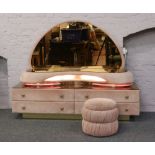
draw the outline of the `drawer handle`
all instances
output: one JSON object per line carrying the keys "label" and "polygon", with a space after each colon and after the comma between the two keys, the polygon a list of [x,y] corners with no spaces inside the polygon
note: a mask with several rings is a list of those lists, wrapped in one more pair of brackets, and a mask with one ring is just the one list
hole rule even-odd
{"label": "drawer handle", "polygon": [[84,97],[87,99],[90,97],[87,95]]}
{"label": "drawer handle", "polygon": [[25,110],[27,108],[24,106],[23,105],[22,110]]}
{"label": "drawer handle", "polygon": [[64,96],[65,95],[60,95],[60,99],[61,97],[63,100]]}
{"label": "drawer handle", "polygon": [[64,111],[64,107],[61,107],[60,110],[63,111]]}
{"label": "drawer handle", "polygon": [[125,96],[125,99],[129,99],[129,96]]}
{"label": "drawer handle", "polygon": [[130,110],[126,109],[125,108],[125,112],[128,112]]}
{"label": "drawer handle", "polygon": [[21,95],[24,99],[26,95],[24,94]]}

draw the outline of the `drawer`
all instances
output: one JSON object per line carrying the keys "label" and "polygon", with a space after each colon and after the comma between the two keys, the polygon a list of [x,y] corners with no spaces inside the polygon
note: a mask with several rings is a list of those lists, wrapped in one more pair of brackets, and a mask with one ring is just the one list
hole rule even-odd
{"label": "drawer", "polygon": [[91,98],[109,98],[113,99],[117,102],[139,102],[139,90],[100,90],[84,89],[78,89],[80,90],[75,90],[75,101],[84,101]]}
{"label": "drawer", "polygon": [[48,114],[53,113],[55,113],[60,114],[58,113],[73,114],[74,112],[74,102],[43,102],[27,101],[13,101],[12,104],[12,110],[13,112],[22,113],[50,113]]}
{"label": "drawer", "polygon": [[[118,103],[119,114],[122,115],[139,115],[140,111],[140,109],[139,102],[135,102],[137,103]],[[81,114],[81,111],[84,104],[84,102],[75,102],[75,114]]]}
{"label": "drawer", "polygon": [[139,103],[118,103],[119,114],[122,115],[139,115],[140,113],[140,107]]}
{"label": "drawer", "polygon": [[75,114],[81,114],[81,111],[84,104],[84,102],[75,102]]}
{"label": "drawer", "polygon": [[26,101],[74,101],[74,90],[70,89],[25,89],[23,88],[19,89],[15,89],[15,87],[12,91],[12,100],[15,100],[19,101],[17,100]]}

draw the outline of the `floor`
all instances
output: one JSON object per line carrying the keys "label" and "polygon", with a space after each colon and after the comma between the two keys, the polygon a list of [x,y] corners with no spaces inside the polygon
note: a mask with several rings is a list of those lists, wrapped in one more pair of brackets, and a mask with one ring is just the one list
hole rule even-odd
{"label": "floor", "polygon": [[51,141],[82,141],[113,142],[121,141],[124,142],[128,141],[132,142],[141,141],[155,141],[155,113],[143,113],[139,116],[141,117],[136,117],[134,121],[122,121],[120,122],[119,131],[117,134],[109,137],[100,138],[88,136],[83,133],[82,134],[81,125],[81,121],[79,120],[50,120],[28,119],[21,119],[18,114],[13,114],[12,115],[11,110],[0,110],[0,141],[3,142],[13,141],[14,142],[18,141],[20,142],[24,141],[25,142],[37,142],[46,141],[44,142]]}

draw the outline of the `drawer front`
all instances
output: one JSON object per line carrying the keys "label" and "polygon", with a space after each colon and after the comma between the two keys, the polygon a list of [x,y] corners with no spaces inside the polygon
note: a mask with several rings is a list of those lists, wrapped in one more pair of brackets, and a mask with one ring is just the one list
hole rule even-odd
{"label": "drawer front", "polygon": [[60,113],[64,114],[62,113],[69,114],[73,114],[74,112],[74,102],[42,102],[26,101],[13,101],[12,104],[12,110],[13,112],[22,113],[49,113],[49,114],[51,113],[62,114]]}
{"label": "drawer front", "polygon": [[75,102],[75,114],[81,114],[82,108],[84,104],[84,102]]}
{"label": "drawer front", "polygon": [[[140,109],[139,102],[135,103],[118,103],[119,115],[139,115],[140,111]],[[81,114],[81,111],[84,104],[84,102],[75,102],[75,113],[77,114]]]}
{"label": "drawer front", "polygon": [[133,104],[129,103],[118,103],[119,114],[122,115],[139,115],[140,113],[140,107],[139,102],[135,103],[131,103]]}
{"label": "drawer front", "polygon": [[61,90],[63,89],[58,89],[50,90],[52,89],[47,90],[41,89],[13,89],[12,94],[12,100],[16,100],[19,101],[17,100],[26,101],[74,101],[74,90],[72,89],[65,89]]}
{"label": "drawer front", "polygon": [[79,90],[75,90],[75,101],[86,101],[87,99],[94,98],[109,98],[113,99],[117,102],[139,102],[139,91],[133,90],[123,90],[125,91],[119,90],[96,90],[82,89],[84,90],[80,89]]}

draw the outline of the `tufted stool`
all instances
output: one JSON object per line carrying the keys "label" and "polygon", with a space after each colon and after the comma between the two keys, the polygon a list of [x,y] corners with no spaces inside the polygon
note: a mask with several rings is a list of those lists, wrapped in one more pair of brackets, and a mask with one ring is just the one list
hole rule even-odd
{"label": "tufted stool", "polygon": [[83,132],[89,135],[96,136],[109,136],[115,134],[118,130],[118,116],[119,114],[116,102],[114,100],[106,98],[92,98],[94,99],[90,99],[85,102],[82,111],[82,118],[83,116],[82,124],[82,128]]}

